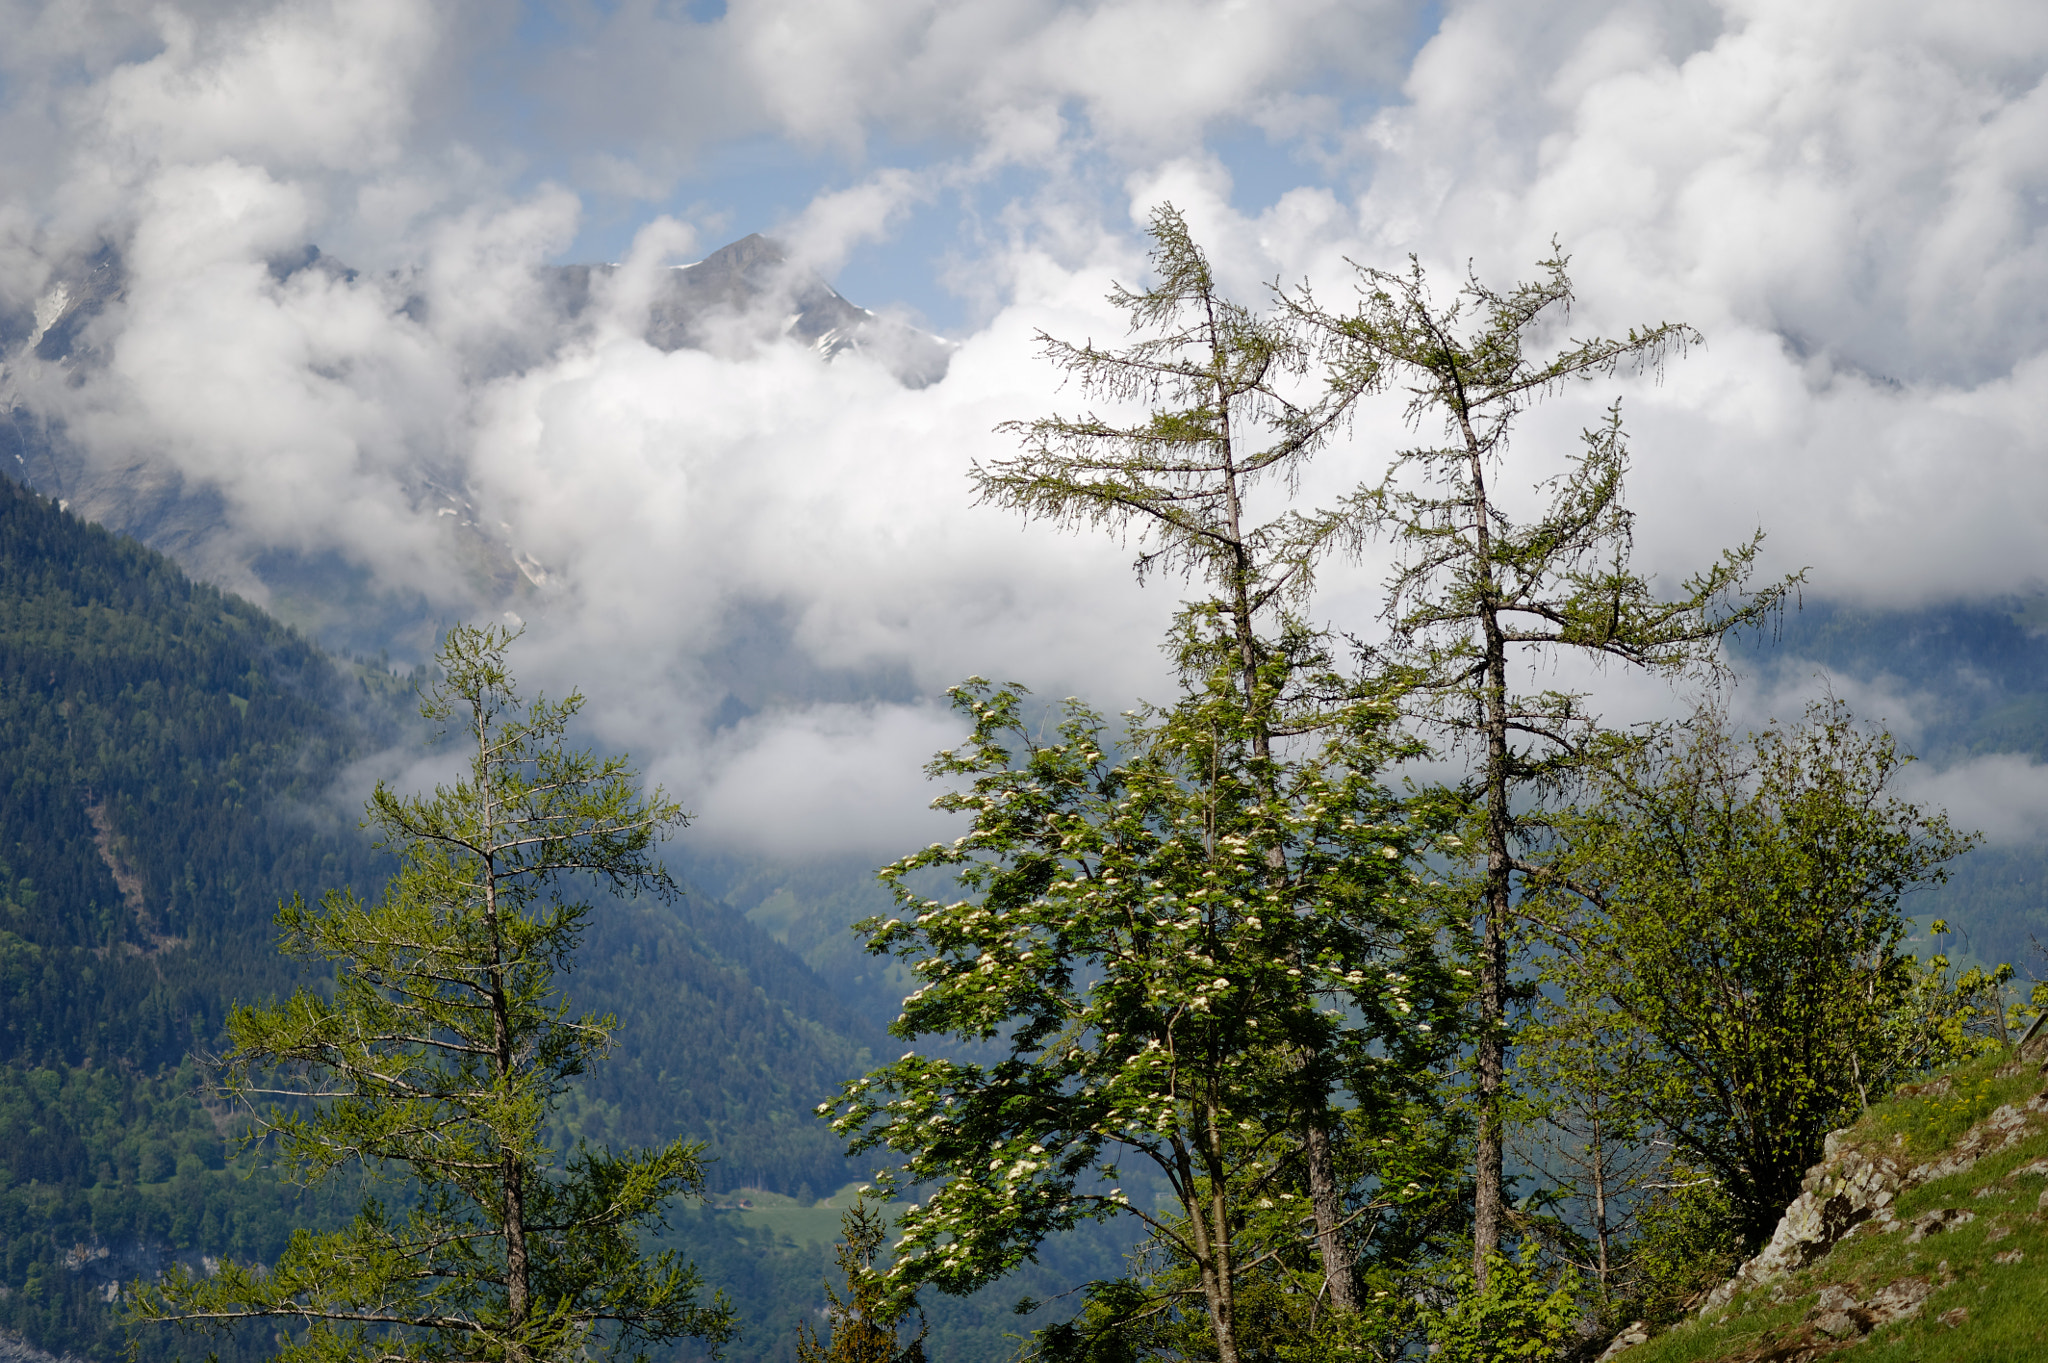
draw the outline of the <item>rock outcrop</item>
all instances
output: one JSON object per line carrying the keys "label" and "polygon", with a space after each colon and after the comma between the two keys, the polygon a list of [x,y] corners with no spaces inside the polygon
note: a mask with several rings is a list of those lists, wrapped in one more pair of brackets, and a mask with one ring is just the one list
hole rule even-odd
{"label": "rock outcrop", "polygon": [[1890,1218],[1889,1207],[1908,1184],[1909,1172],[1894,1159],[1844,1146],[1845,1131],[1828,1135],[1824,1160],[1807,1173],[1800,1196],[1790,1205],[1764,1250],[1739,1268],[1735,1275],[1712,1292],[1700,1309],[1702,1316],[1719,1310],[1745,1287],[1765,1284],[1818,1260],[1844,1236],[1873,1217]]}
{"label": "rock outcrop", "polygon": [[[1890,1208],[1902,1191],[1965,1171],[1987,1155],[2008,1148],[2048,1125],[2048,1092],[2019,1105],[2004,1105],[1971,1129],[1937,1159],[1906,1169],[1889,1156],[1848,1145],[1849,1131],[1836,1131],[1826,1138],[1823,1161],[1807,1173],[1800,1196],[1788,1208],[1766,1248],[1739,1268],[1734,1276],[1713,1291],[1699,1309],[1701,1316],[1716,1313],[1747,1287],[1766,1284],[1820,1259],[1841,1239],[1868,1221],[1887,1233],[1900,1227]],[[1973,1212],[1943,1208],[1914,1219],[1908,1240],[1917,1241],[1974,1219]]]}
{"label": "rock outcrop", "polygon": [[1916,1315],[1937,1286],[1926,1277],[1914,1276],[1893,1281],[1860,1302],[1850,1286],[1831,1285],[1820,1292],[1807,1320],[1817,1334],[1832,1340],[1846,1340],[1860,1338],[1880,1326]]}
{"label": "rock outcrop", "polygon": [[[1806,1174],[1800,1196],[1788,1207],[1766,1247],[1708,1295],[1696,1315],[1707,1323],[1722,1318],[1741,1293],[1779,1282],[1769,1299],[1773,1304],[1788,1301],[1782,1279],[1822,1260],[1835,1246],[1854,1234],[1905,1234],[1903,1243],[1916,1244],[1976,1222],[1980,1213],[1962,1206],[1935,1207],[1901,1221],[1894,1208],[1907,1191],[1968,1171],[1981,1160],[2048,1130],[2048,1091],[1995,1109],[1934,1158],[1908,1165],[1903,1134],[1877,1147],[1855,1141],[1856,1129],[1833,1132],[1825,1139],[1823,1160]],[[1834,1283],[1822,1286],[1803,1320],[1800,1358],[1815,1357],[1862,1338],[1878,1327],[1917,1315],[1928,1298],[1951,1281],[1945,1259],[1934,1274],[1910,1273],[1882,1283]],[[1976,1195],[2010,1197],[2012,1182],[2027,1176],[2048,1177],[2048,1160],[2039,1160],[2015,1170]],[[1648,1341],[1651,1333],[1638,1323],[1612,1341],[1600,1358],[1605,1363]],[[1941,1078],[1901,1095],[1938,1100],[1947,1095],[1949,1081]],[[2000,1073],[2003,1078],[2033,1067],[2040,1057],[2023,1055]],[[1993,1262],[2017,1263],[2025,1256],[2011,1250]],[[1995,1222],[1990,1241],[2010,1234]],[[2048,1191],[2040,1197],[2041,1211],[2048,1212]]]}
{"label": "rock outcrop", "polygon": [[0,1363],[89,1363],[73,1354],[55,1355],[36,1347],[19,1334],[10,1330],[0,1329]]}

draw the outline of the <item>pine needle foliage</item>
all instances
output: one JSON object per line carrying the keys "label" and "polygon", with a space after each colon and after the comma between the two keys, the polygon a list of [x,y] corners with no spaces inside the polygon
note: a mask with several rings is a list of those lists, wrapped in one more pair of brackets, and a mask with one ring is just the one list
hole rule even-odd
{"label": "pine needle foliage", "polygon": [[701,1147],[685,1142],[619,1154],[580,1146],[563,1161],[541,1141],[542,1124],[567,1087],[610,1047],[613,1019],[572,1013],[559,987],[592,906],[557,896],[580,883],[668,896],[674,888],[651,848],[687,817],[658,790],[644,797],[623,757],[600,758],[564,746],[581,698],[522,703],[504,659],[509,631],[455,627],[438,655],[445,677],[423,699],[422,714],[456,734],[467,752],[467,776],[424,796],[401,796],[380,783],[368,804],[369,821],[402,864],[374,905],[340,890],[313,909],[296,899],[277,914],[287,955],[336,967],[331,994],[304,988],[282,1004],[236,1008],[217,1082],[251,1114],[250,1143],[269,1142],[285,1178],[315,1184],[353,1167],[401,1190],[395,1206],[371,1199],[351,1224],[334,1233],[297,1232],[276,1264],[223,1263],[209,1277],[176,1268],[157,1286],[138,1285],[137,1316],[216,1332],[252,1320],[270,1323],[284,1363],[540,1363],[611,1353],[644,1360],[646,1347],[692,1336],[716,1345],[732,1336],[733,1315],[721,1298],[703,1302],[697,1273],[670,1252],[646,1258],[638,1243],[672,1198],[702,1189]]}
{"label": "pine needle foliage", "polygon": [[1533,279],[1502,292],[1471,276],[1449,301],[1438,300],[1418,262],[1403,274],[1359,267],[1357,302],[1348,310],[1325,309],[1305,286],[1286,300],[1299,326],[1320,339],[1334,402],[1390,390],[1405,392],[1409,425],[1442,439],[1395,452],[1381,481],[1362,489],[1341,508],[1358,540],[1389,538],[1399,552],[1383,608],[1393,658],[1414,671],[1414,713],[1476,754],[1469,790],[1483,881],[1479,907],[1479,1010],[1475,1065],[1477,1124],[1474,1279],[1481,1292],[1507,1224],[1502,1167],[1510,979],[1509,946],[1518,878],[1537,871],[1527,825],[1542,806],[1527,797],[1556,789],[1604,747],[1607,736],[1578,693],[1512,686],[1511,671],[1572,655],[1672,676],[1715,670],[1718,641],[1729,631],[1758,624],[1781,605],[1797,578],[1748,589],[1762,541],[1760,531],[1666,593],[1631,565],[1634,523],[1623,497],[1628,451],[1618,403],[1592,428],[1562,474],[1538,484],[1535,516],[1517,520],[1497,483],[1515,424],[1534,404],[1576,382],[1658,367],[1699,338],[1683,323],[1660,323],[1617,338],[1554,339],[1573,296],[1565,255],[1555,251]]}
{"label": "pine needle foliage", "polygon": [[1108,300],[1127,314],[1134,342],[1116,350],[1039,335],[1043,356],[1089,395],[1114,405],[1142,404],[1144,415],[1121,419],[1094,411],[1006,423],[998,429],[1019,437],[1022,453],[974,469],[981,498],[1032,517],[1140,535],[1139,574],[1176,573],[1213,585],[1247,643],[1255,615],[1277,604],[1306,600],[1318,561],[1342,544],[1346,518],[1335,509],[1304,514],[1287,504],[1260,521],[1248,503],[1259,486],[1277,482],[1290,493],[1305,463],[1341,430],[1354,398],[1334,385],[1304,383],[1316,356],[1287,318],[1260,315],[1225,296],[1180,212],[1165,204],[1150,218],[1152,286],[1140,291],[1114,285]]}
{"label": "pine needle foliage", "polygon": [[807,1323],[801,1327],[797,1347],[798,1363],[924,1363],[923,1341],[929,1327],[925,1324],[909,1342],[899,1343],[897,1321],[916,1306],[893,1305],[888,1289],[879,1274],[876,1263],[888,1234],[879,1208],[869,1204],[863,1192],[842,1217],[843,1240],[836,1248],[835,1259],[845,1281],[845,1296],[827,1283],[829,1340],[822,1342],[815,1328]]}

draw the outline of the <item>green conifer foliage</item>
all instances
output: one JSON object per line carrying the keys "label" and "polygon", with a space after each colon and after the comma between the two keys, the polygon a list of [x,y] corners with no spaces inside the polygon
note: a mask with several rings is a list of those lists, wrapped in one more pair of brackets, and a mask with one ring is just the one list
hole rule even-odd
{"label": "green conifer foliage", "polygon": [[348,1227],[326,1235],[300,1230],[276,1264],[224,1263],[209,1277],[181,1270],[137,1292],[139,1317],[219,1330],[260,1318],[276,1331],[285,1363],[407,1359],[430,1363],[541,1363],[613,1350],[644,1358],[643,1346],[692,1336],[719,1343],[733,1331],[723,1300],[702,1301],[697,1274],[670,1253],[644,1258],[637,1238],[672,1198],[701,1188],[700,1148],[684,1142],[621,1154],[579,1147],[563,1161],[540,1141],[542,1125],[566,1087],[611,1045],[611,1018],[573,1015],[558,986],[592,908],[556,897],[556,890],[597,880],[619,891],[673,892],[651,847],[687,817],[658,791],[644,797],[623,758],[598,758],[563,746],[580,700],[521,702],[505,664],[506,630],[456,627],[439,653],[445,679],[426,696],[422,713],[454,731],[467,754],[467,776],[426,796],[401,796],[379,784],[368,817],[402,864],[375,905],[332,891],[316,910],[295,899],[277,915],[288,955],[335,964],[332,995],[303,989],[281,1005],[236,1008],[219,1083],[253,1113],[252,1140],[271,1139],[286,1177],[315,1183],[357,1166],[402,1186],[394,1206],[371,1200]]}
{"label": "green conifer foliage", "polygon": [[806,1322],[801,1328],[797,1345],[798,1363],[924,1363],[923,1341],[928,1329],[921,1329],[909,1342],[899,1344],[897,1322],[915,1306],[893,1303],[888,1287],[877,1272],[876,1261],[887,1235],[882,1213],[861,1194],[842,1217],[844,1237],[834,1256],[846,1282],[845,1297],[827,1283],[829,1341],[821,1341],[815,1328]]}
{"label": "green conifer foliage", "polygon": [[1412,692],[1420,717],[1473,752],[1470,787],[1481,875],[1476,1104],[1474,1283],[1482,1293],[1507,1224],[1503,1164],[1513,932],[1519,878],[1539,869],[1526,834],[1534,797],[1552,789],[1602,746],[1603,730],[1576,692],[1520,689],[1514,674],[1571,655],[1670,676],[1715,669],[1719,639],[1775,610],[1796,578],[1748,590],[1761,532],[1665,592],[1631,564],[1634,522],[1622,495],[1629,455],[1617,402],[1561,474],[1537,484],[1533,514],[1517,510],[1500,477],[1515,423],[1534,403],[1574,382],[1657,365],[1698,338],[1684,324],[1662,323],[1617,338],[1561,339],[1555,333],[1573,297],[1564,255],[1554,252],[1536,280],[1502,291],[1471,278],[1447,301],[1437,299],[1419,264],[1400,274],[1360,267],[1358,301],[1348,312],[1327,310],[1304,288],[1288,300],[1299,324],[1323,337],[1333,393],[1347,397],[1395,388],[1406,391],[1408,421],[1440,441],[1395,452],[1382,479],[1349,501],[1347,525],[1392,540],[1399,553],[1384,611],[1393,656],[1425,679]]}

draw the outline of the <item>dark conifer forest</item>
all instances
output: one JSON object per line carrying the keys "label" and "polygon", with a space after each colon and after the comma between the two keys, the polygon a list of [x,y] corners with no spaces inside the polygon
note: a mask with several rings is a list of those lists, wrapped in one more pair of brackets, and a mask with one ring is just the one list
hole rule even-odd
{"label": "dark conifer forest", "polygon": [[[392,868],[357,825],[362,793],[346,786],[350,764],[391,746],[420,744],[410,678],[371,663],[335,660],[243,600],[192,580],[163,556],[69,515],[22,486],[0,479],[0,1005],[0,1324],[49,1351],[110,1360],[125,1350],[118,1285],[178,1261],[274,1258],[295,1225],[325,1225],[355,1209],[361,1189],[352,1181],[307,1192],[255,1175],[251,1156],[232,1163],[234,1121],[192,1058],[218,1052],[229,1005],[287,994],[306,981],[278,952],[273,917],[281,901],[346,887],[373,898]],[[638,900],[596,917],[567,984],[577,1003],[616,1014],[618,1045],[561,1112],[559,1134],[640,1146],[683,1134],[710,1142],[711,1185],[824,1197],[857,1175],[810,1109],[868,1061],[880,1030],[834,995],[800,957],[714,897],[692,890],[674,908]],[[685,1206],[673,1219],[695,1258],[740,1301],[761,1335],[793,1335],[792,1303],[815,1293],[825,1253]],[[166,1357],[195,1344],[164,1328],[137,1335],[146,1357]],[[260,1356],[267,1350],[246,1333],[218,1344],[225,1356]]]}

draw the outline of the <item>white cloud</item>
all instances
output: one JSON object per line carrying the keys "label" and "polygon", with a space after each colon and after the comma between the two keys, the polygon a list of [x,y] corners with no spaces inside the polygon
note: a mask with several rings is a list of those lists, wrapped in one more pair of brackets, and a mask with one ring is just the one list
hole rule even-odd
{"label": "white cloud", "polygon": [[1988,846],[2038,845],[2048,834],[2048,765],[2016,754],[1993,754],[1935,770],[1916,764],[1907,768],[1898,784],[1899,796],[1933,811],[1944,812],[1958,832],[1981,831]]}
{"label": "white cloud", "polygon": [[827,277],[835,275],[854,246],[863,242],[884,239],[912,205],[933,197],[931,178],[894,167],[876,173],[857,185],[816,196],[793,222],[778,230],[778,238],[786,244],[792,260]]}
{"label": "white cloud", "polygon": [[[1175,589],[1131,586],[1128,547],[968,507],[967,465],[1006,449],[996,422],[1078,404],[1035,359],[1034,335],[1121,336],[1102,292],[1143,268],[1137,225],[1164,198],[1183,206],[1239,295],[1309,275],[1330,300],[1348,290],[1347,258],[1388,265],[1415,250],[1447,286],[1468,259],[1494,281],[1526,273],[1555,233],[1575,252],[1576,333],[1684,317],[1710,339],[1664,378],[1574,390],[1528,421],[1508,485],[1549,470],[1615,392],[1627,393],[1644,558],[1674,574],[1764,525],[1776,566],[1812,565],[1816,593],[1906,603],[2048,579],[2048,90],[2048,21],[2035,5],[1457,3],[1404,72],[1406,6],[1336,3],[736,1],[711,22],[645,3],[596,12],[536,66],[497,8],[398,3],[109,4],[4,6],[0,307],[20,313],[103,239],[119,245],[131,277],[93,333],[105,363],[78,377],[15,355],[0,388],[64,420],[110,481],[176,477],[220,496],[227,533],[188,551],[217,577],[260,547],[337,552],[386,584],[421,588],[447,613],[490,603],[469,519],[549,572],[525,655],[550,688],[583,684],[598,728],[699,800],[708,833],[741,838],[806,763],[860,812],[803,806],[802,835],[887,851],[924,825],[904,789],[933,745],[928,697],[970,671],[1087,693],[1112,711],[1164,685],[1155,639]],[[651,223],[576,329],[537,329],[549,306],[534,269],[572,241],[593,193],[657,202],[693,161],[766,138],[827,150],[851,182],[811,196],[786,225],[802,258],[827,268],[958,193],[998,194],[965,228],[947,276],[981,308],[943,383],[912,392],[857,356],[826,366],[792,346],[719,356],[651,350],[637,334],[657,271],[723,238],[687,213]],[[1306,480],[1304,495],[1329,498],[1413,436],[1380,406]],[[1332,569],[1325,602],[1354,626],[1371,614],[1379,566]],[[549,137],[568,141],[586,182],[556,186],[531,174]],[[311,240],[361,273],[271,269]],[[1249,124],[1274,139],[1264,166],[1208,136]],[[1235,182],[1258,172],[1261,204],[1248,210]],[[435,488],[465,488],[477,504],[456,511]],[[1616,688],[1625,709],[1666,702]],[[499,120],[516,93],[531,117]]]}
{"label": "white cloud", "polygon": [[93,93],[100,140],[143,163],[193,162],[225,155],[361,174],[397,159],[403,152],[415,83],[439,37],[433,9],[410,0],[325,0],[202,19],[166,6],[152,11],[163,49],[148,60],[118,66]]}
{"label": "white cloud", "polygon": [[698,775],[690,802],[703,811],[693,835],[717,843],[773,854],[818,857],[868,853],[894,857],[963,831],[959,818],[927,807],[941,789],[922,778],[922,761],[905,764],[906,753],[930,754],[960,742],[967,728],[949,712],[924,706],[815,706],[740,726],[711,756],[708,779]]}
{"label": "white cloud", "polygon": [[1777,563],[1814,566],[1820,592],[1910,602],[2019,582],[2045,566],[2034,506],[2043,505],[2038,360],[2048,342],[2048,159],[2041,153],[2048,32],[2028,7],[1981,7],[1966,24],[1935,8],[1867,5],[1579,6],[1567,16],[1490,2],[1459,6],[1415,63],[1406,104],[1378,114],[1353,148],[1374,167],[1355,228],[1378,258],[1413,248],[1443,271],[1469,253],[1492,279],[1524,269],[1555,233],[1573,250],[1581,300],[1574,331],[1683,317],[1708,333],[1709,348],[1673,368],[1665,385],[1630,399],[1642,457],[1635,485],[1650,553],[1675,567],[1760,521],[1772,531]]}
{"label": "white cloud", "polygon": [[1187,150],[1215,123],[1252,115],[1283,123],[1302,120],[1300,93],[1311,82],[1391,80],[1414,6],[1377,0],[1266,0],[1116,0],[1071,4],[1034,0],[733,0],[719,19],[700,22],[648,4],[622,5],[580,32],[573,56],[536,74],[584,138],[693,150],[717,139],[771,130],[801,143],[859,153],[875,139],[1003,140],[1017,127],[1071,106],[1094,138],[1134,155]]}

